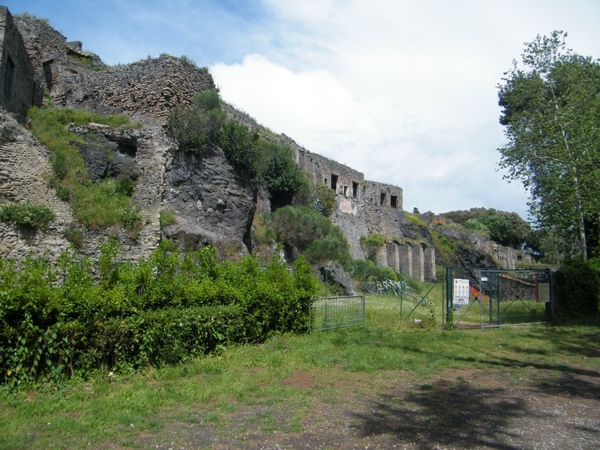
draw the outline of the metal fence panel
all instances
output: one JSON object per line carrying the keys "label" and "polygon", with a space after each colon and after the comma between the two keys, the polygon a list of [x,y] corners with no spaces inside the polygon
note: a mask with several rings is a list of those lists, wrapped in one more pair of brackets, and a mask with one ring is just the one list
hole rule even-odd
{"label": "metal fence panel", "polygon": [[365,297],[361,295],[345,296],[317,298],[312,301],[310,312],[310,331],[320,331],[359,326],[366,327],[365,318]]}

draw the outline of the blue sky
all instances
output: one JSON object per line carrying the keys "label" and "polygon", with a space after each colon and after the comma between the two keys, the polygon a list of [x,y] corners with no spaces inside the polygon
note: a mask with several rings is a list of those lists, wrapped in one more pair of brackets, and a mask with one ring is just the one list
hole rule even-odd
{"label": "blue sky", "polygon": [[191,0],[97,0],[14,0],[1,2],[14,14],[26,12],[45,18],[69,40],[82,40],[84,48],[97,54],[108,64],[128,63],[163,53],[188,56],[200,66],[208,66],[223,98],[276,132],[284,133],[305,147],[363,172],[367,179],[393,184],[404,188],[404,209],[436,212],[483,207],[517,212],[527,218],[527,195],[519,183],[506,183],[498,169],[499,154],[496,149],[504,143],[502,127],[498,124],[497,85],[528,42],[555,29],[568,31],[567,45],[577,53],[600,58],[600,2],[596,0],[505,0],[501,2],[478,0],[270,0],[243,1]]}

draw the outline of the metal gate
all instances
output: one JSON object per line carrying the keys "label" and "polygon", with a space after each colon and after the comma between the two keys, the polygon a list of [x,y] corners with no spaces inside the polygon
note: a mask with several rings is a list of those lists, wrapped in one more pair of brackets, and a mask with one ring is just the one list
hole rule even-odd
{"label": "metal gate", "polygon": [[549,270],[522,270],[518,269],[512,270],[482,268],[477,269],[447,267],[446,272],[446,326],[464,328],[487,328],[505,326],[526,325],[546,323],[553,317],[554,303],[552,293],[552,278]]}

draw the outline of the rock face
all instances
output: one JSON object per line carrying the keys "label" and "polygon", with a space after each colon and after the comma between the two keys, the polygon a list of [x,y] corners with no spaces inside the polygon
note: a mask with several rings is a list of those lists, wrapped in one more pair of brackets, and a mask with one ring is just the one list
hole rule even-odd
{"label": "rock face", "polygon": [[164,228],[163,233],[165,238],[171,239],[183,248],[198,248],[210,244],[222,249],[230,256],[247,254],[251,248],[250,237],[250,229],[256,208],[257,186],[251,181],[240,179],[227,161],[221,149],[215,146],[211,150],[208,155],[201,158],[194,154],[180,151],[174,153],[166,180],[167,186],[164,197],[164,207],[172,209],[177,212],[177,223]]}

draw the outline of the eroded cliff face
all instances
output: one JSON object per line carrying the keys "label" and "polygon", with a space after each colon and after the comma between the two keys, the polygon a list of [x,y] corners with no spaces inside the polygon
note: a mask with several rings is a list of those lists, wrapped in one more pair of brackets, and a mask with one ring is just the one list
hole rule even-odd
{"label": "eroded cliff face", "polygon": [[177,223],[163,228],[163,236],[184,248],[196,249],[211,244],[220,249],[225,256],[232,257],[246,254],[251,250],[250,229],[256,208],[257,186],[253,180],[245,180],[238,177],[220,148],[213,146],[206,156],[200,157],[193,153],[175,152],[165,178],[166,186],[162,205],[177,212]]}

